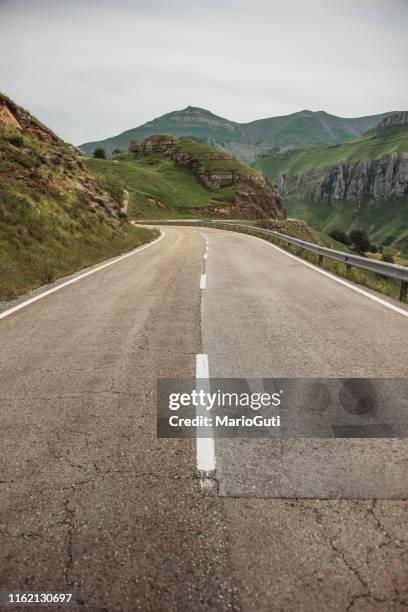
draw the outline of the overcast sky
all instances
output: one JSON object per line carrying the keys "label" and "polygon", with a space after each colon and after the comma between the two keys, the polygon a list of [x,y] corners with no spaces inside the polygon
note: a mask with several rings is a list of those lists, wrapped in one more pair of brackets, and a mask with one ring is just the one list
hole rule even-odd
{"label": "overcast sky", "polygon": [[117,134],[167,112],[191,105],[206,108],[219,115],[241,122],[308,109],[323,110],[341,116],[358,116],[408,108],[407,91],[407,46],[408,0],[50,0],[0,0],[0,89],[29,110],[66,140],[76,144]]}

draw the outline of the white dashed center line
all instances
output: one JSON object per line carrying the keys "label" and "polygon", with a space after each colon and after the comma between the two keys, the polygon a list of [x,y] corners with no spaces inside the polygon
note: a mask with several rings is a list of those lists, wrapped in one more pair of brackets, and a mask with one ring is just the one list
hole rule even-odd
{"label": "white dashed center line", "polygon": [[[201,426],[197,426],[196,451],[197,469],[202,479],[213,477],[216,467],[215,460],[215,452],[213,432],[212,427]],[[209,376],[208,358],[207,354],[196,354],[196,387],[198,391],[203,390],[207,395],[210,391]],[[196,412],[197,416],[208,416],[207,406],[202,404],[197,407]]]}

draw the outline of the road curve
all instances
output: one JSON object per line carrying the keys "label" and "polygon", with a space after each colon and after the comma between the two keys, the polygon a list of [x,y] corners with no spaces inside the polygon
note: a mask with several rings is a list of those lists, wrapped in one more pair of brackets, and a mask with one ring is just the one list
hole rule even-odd
{"label": "road curve", "polygon": [[[102,610],[238,610],[251,611],[405,610],[408,545],[405,494],[387,495],[371,491],[357,499],[310,498],[307,492],[291,498],[269,487],[276,455],[289,457],[290,469],[302,469],[292,458],[300,453],[303,467],[312,474],[321,448],[309,456],[307,448],[271,447],[240,440],[240,447],[217,440],[215,453],[220,479],[220,496],[202,496],[196,480],[195,440],[156,440],[156,378],[194,377],[196,354],[208,354],[210,376],[335,376],[402,377],[408,375],[407,318],[353,291],[252,237],[205,228],[165,227],[166,236],[157,244],[41,299],[0,321],[1,506],[2,590],[70,590],[78,597],[77,609]],[[378,475],[378,456],[398,467],[400,480],[406,472],[408,452],[405,440],[386,440],[364,448],[365,464]],[[349,452],[356,458],[362,449],[356,447]]]}

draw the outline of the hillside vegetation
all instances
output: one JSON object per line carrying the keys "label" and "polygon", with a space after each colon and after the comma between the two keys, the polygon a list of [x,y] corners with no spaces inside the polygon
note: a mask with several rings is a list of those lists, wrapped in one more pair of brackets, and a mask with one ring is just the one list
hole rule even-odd
{"label": "hillside vegetation", "polygon": [[305,110],[287,115],[267,118],[244,123],[238,123],[216,115],[204,109],[190,106],[185,109],[168,113],[140,126],[126,131],[116,136],[97,141],[84,143],[79,147],[84,155],[91,156],[96,147],[102,146],[110,156],[115,149],[127,150],[130,140],[141,140],[153,134],[169,134],[178,138],[195,138],[227,151],[245,162],[253,162],[258,156],[268,152],[276,152],[321,143],[335,143],[347,141],[357,137],[367,130],[374,127],[383,118],[392,113],[384,113],[379,115],[355,118],[342,118],[320,111]]}
{"label": "hillside vegetation", "polygon": [[382,128],[370,130],[361,137],[345,143],[328,146],[322,145],[274,155],[265,157],[254,163],[254,167],[262,171],[272,179],[276,181],[279,176],[284,174],[299,175],[311,170],[328,166],[338,161],[353,163],[363,160],[376,160],[388,154],[395,152],[408,152],[408,125],[401,128]]}
{"label": "hillside vegetation", "polygon": [[201,143],[189,140],[177,140],[166,135],[151,135],[142,142],[132,141],[130,145],[131,153],[117,155],[114,160],[88,159],[86,163],[89,170],[101,181],[116,181],[129,192],[129,202],[128,213],[134,218],[164,218],[186,216],[220,215],[225,217],[260,218],[285,218],[282,202],[270,181],[262,176],[254,169],[244,164],[230,155]]}
{"label": "hillside vegetation", "polygon": [[334,230],[347,231],[357,227],[365,229],[373,242],[393,247],[396,255],[408,253],[408,126],[405,122],[407,113],[400,113],[388,118],[377,128],[369,131],[359,138],[349,142],[333,146],[322,145],[265,157],[253,165],[276,182],[284,200],[289,216],[300,218],[326,234]]}
{"label": "hillside vegetation", "polygon": [[85,163],[90,172],[99,179],[108,178],[115,178],[129,193],[129,201],[128,214],[130,218],[154,218],[188,216],[190,209],[219,206],[230,202],[238,190],[237,186],[223,188],[215,192],[210,191],[201,184],[188,168],[181,167],[173,160],[162,154],[154,154],[143,157],[135,158],[130,155],[124,155],[116,160],[85,159]]}
{"label": "hillside vegetation", "polygon": [[364,228],[373,242],[377,244],[385,243],[404,255],[408,255],[408,198],[404,198],[387,202],[385,206],[374,209],[370,202],[362,202],[358,209],[350,206],[348,202],[344,202],[335,207],[319,202],[313,202],[309,200],[304,200],[298,196],[288,194],[285,198],[285,205],[290,215],[297,218],[305,220],[308,224],[322,232],[327,234],[334,230],[348,231],[353,228]]}
{"label": "hillside vegetation", "polygon": [[11,299],[26,291],[101,260],[131,249],[152,238],[155,233],[128,225],[121,212],[121,197],[102,189],[89,174],[75,148],[66,144],[27,112],[0,93],[0,300]]}

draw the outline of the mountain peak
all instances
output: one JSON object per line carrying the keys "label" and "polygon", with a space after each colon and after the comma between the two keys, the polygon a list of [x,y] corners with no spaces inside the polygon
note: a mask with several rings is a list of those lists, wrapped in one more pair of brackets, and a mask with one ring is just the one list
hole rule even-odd
{"label": "mountain peak", "polygon": [[176,112],[184,114],[198,114],[215,117],[216,115],[210,111],[201,107],[197,107],[189,105],[185,108],[181,110]]}

